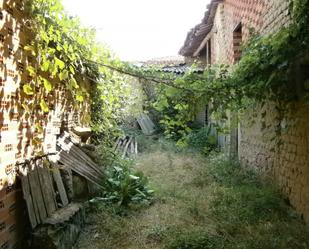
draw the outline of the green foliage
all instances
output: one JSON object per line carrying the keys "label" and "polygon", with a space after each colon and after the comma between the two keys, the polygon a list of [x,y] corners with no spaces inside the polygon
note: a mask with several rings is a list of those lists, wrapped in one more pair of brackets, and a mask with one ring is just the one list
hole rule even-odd
{"label": "green foliage", "polygon": [[[118,73],[110,69],[112,68],[119,68],[123,65],[118,59],[113,56],[109,50],[102,45],[96,42],[95,31],[82,26],[78,18],[73,18],[66,13],[61,3],[61,0],[31,0],[27,2],[28,23],[31,25],[34,37],[29,44],[24,47],[25,51],[35,57],[35,63],[28,65],[27,70],[34,79],[33,82],[24,85],[23,90],[28,95],[34,95],[34,88],[44,89],[35,95],[42,95],[45,91],[48,93],[52,91],[55,86],[63,85],[69,94],[70,92],[72,104],[75,109],[85,108],[84,102],[91,103],[91,113],[83,112],[82,121],[88,125],[90,121],[97,138],[103,140],[108,147],[110,142],[118,131],[117,125],[121,119],[122,109],[125,104],[128,94],[124,78]],[[41,109],[45,112],[49,111],[48,107],[46,103],[40,102]],[[27,99],[26,107],[35,103],[37,98]],[[101,65],[110,65],[108,67]]]}
{"label": "green foliage", "polygon": [[[204,74],[197,74],[192,70],[188,72],[183,76],[179,77],[175,80],[175,87],[163,85],[157,86],[157,98],[153,104],[154,108],[161,114],[160,118],[160,122],[165,132],[166,137],[178,140],[182,138],[191,132],[191,126],[196,116],[197,112],[204,108],[209,102],[213,102],[217,109],[224,109],[225,104],[229,103],[233,97],[229,89],[221,90],[222,85],[225,81],[227,76],[227,67],[223,65],[205,69]],[[216,94],[218,99],[212,97]]]}
{"label": "green foliage", "polygon": [[[177,77],[170,74],[154,73],[151,70],[148,76],[164,83],[157,87],[157,98],[153,104],[157,111],[161,113],[160,122],[165,132],[166,136],[177,140],[181,139],[189,133],[191,125],[195,118],[197,111],[208,103],[212,103],[212,110],[222,117],[226,116],[225,110],[240,110],[246,107],[248,103],[254,101],[263,102],[268,99],[281,103],[287,103],[298,98],[296,83],[296,74],[295,68],[301,59],[309,53],[309,34],[308,30],[309,22],[309,5],[308,1],[298,0],[292,0],[290,9],[292,20],[288,27],[283,27],[276,33],[264,36],[257,34],[252,34],[248,42],[244,45],[241,59],[236,65],[229,67],[222,65],[215,65],[210,68],[206,68],[203,74],[199,74],[191,70],[184,75]],[[142,76],[145,76],[145,72],[141,72]],[[309,63],[307,58],[306,66]]]}
{"label": "green foliage", "polygon": [[[58,79],[59,83],[62,82],[74,97],[76,95],[77,81],[81,82],[86,81],[86,78],[93,76],[94,70],[86,63],[93,55],[94,40],[95,36],[93,31],[82,27],[77,19],[69,17],[64,10],[60,0],[50,0],[46,1],[40,0],[32,0],[27,2],[27,10],[29,18],[28,22],[31,23],[34,38],[31,43],[24,47],[25,51],[31,53],[36,59],[35,65],[29,65],[27,69],[30,74],[35,77],[47,73],[49,78],[54,79]],[[47,79],[43,79],[45,89],[49,92],[52,90],[52,85]],[[37,86],[40,87],[39,80],[35,79]],[[86,90],[80,91],[86,96]],[[70,83],[75,82],[74,86]]]}
{"label": "green foliage", "polygon": [[[115,136],[120,136],[119,124],[124,120],[124,109],[127,104],[129,97],[129,88],[125,82],[124,78],[120,77],[118,73],[113,73],[113,76],[109,75],[109,79],[106,78],[103,83],[97,85],[94,90],[91,91],[92,107],[91,105],[92,129],[96,134],[96,138],[101,144],[103,141],[106,145],[110,146]],[[106,70],[104,67],[99,70]],[[104,71],[101,72],[104,74]]]}
{"label": "green foliage", "polygon": [[127,206],[130,204],[148,203],[151,201],[153,192],[148,186],[148,179],[144,176],[142,172],[133,172],[133,169],[131,167],[131,161],[123,159],[117,157],[114,162],[113,166],[108,167],[105,171],[106,178],[103,183],[104,186],[103,199],[109,202],[116,203],[121,206]]}
{"label": "green foliage", "polygon": [[215,149],[217,143],[216,138],[215,136],[210,134],[211,128],[211,126],[206,126],[197,130],[194,130],[184,138],[184,139],[188,145],[189,146],[198,150],[206,154],[209,154],[209,152]]}
{"label": "green foliage", "polygon": [[245,169],[240,166],[239,162],[235,161],[231,161],[226,155],[214,153],[208,157],[207,174],[213,178],[217,183],[223,185],[227,187],[244,185],[248,185],[258,187],[261,185],[260,179],[258,174],[256,174],[251,171]]}
{"label": "green foliage", "polygon": [[257,174],[253,172],[242,169],[239,163],[228,160],[225,156],[212,156],[209,160],[209,175],[218,183],[218,187],[214,188],[215,196],[212,201],[210,207],[211,212],[216,216],[228,223],[232,223],[234,227],[238,224],[253,224],[257,222],[266,221],[276,218],[279,219],[283,219],[283,217],[288,217],[287,209],[278,190],[266,183],[262,183]]}
{"label": "green foliage", "polygon": [[[302,243],[301,235],[294,229],[287,231],[287,234],[277,232],[284,230],[288,222],[292,226],[296,226],[296,217],[292,210],[285,204],[281,195],[278,190],[264,180],[262,182],[259,175],[251,171],[246,170],[240,167],[239,163],[228,160],[225,156],[221,156],[213,155],[209,161],[209,176],[215,180],[215,184],[212,186],[213,192],[210,204],[210,214],[220,222],[218,229],[223,230],[233,239],[227,243],[226,248],[233,248],[237,245],[241,248],[306,248],[306,242]],[[247,231],[245,227],[254,229],[254,233]],[[244,232],[248,236],[243,236]],[[276,236],[276,241],[272,238]],[[267,236],[271,234],[274,236]]]}
{"label": "green foliage", "polygon": [[45,101],[43,99],[40,101],[40,105],[41,109],[44,113],[48,113],[49,112],[49,108]]}
{"label": "green foliage", "polygon": [[23,90],[25,94],[29,95],[33,95],[34,94],[34,90],[33,89],[29,84],[25,84],[24,86],[23,84]]}

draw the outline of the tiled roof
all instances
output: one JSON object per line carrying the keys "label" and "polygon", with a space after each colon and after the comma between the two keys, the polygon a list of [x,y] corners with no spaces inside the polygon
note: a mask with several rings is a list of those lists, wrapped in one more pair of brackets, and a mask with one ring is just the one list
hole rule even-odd
{"label": "tiled roof", "polygon": [[190,30],[187,36],[184,44],[182,48],[180,49],[179,54],[183,56],[193,56],[194,53],[202,42],[206,36],[211,30],[213,26],[214,19],[218,5],[219,3],[223,1],[224,0],[211,0],[211,3],[207,6],[207,10],[205,13],[205,15],[200,24],[196,25],[193,29]]}
{"label": "tiled roof", "polygon": [[[191,68],[190,64],[185,63],[184,58],[183,56],[170,56],[168,57],[164,57],[152,59],[145,62],[143,62],[139,63],[141,67],[145,68],[155,66],[156,70],[160,72],[173,73],[179,75],[186,73]],[[202,68],[196,68],[192,70],[197,73],[201,73],[205,70]]]}
{"label": "tiled roof", "polygon": [[[187,63],[182,63],[182,64],[171,66],[166,66],[161,69],[161,71],[169,73],[174,73],[180,75],[185,73],[190,70],[190,65],[186,64]],[[205,70],[201,68],[196,68],[192,70],[194,71],[193,72],[197,73],[201,73]]]}
{"label": "tiled roof", "polygon": [[140,62],[145,66],[165,66],[170,65],[170,66],[174,65],[178,65],[179,64],[184,63],[184,57],[179,55],[177,56],[169,56],[157,58],[154,58],[144,62]]}

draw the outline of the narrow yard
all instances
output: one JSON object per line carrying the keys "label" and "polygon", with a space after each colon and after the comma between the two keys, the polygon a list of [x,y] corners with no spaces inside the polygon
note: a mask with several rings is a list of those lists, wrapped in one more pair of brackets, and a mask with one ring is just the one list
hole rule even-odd
{"label": "narrow yard", "polygon": [[275,189],[260,182],[256,175],[239,169],[237,164],[228,162],[223,156],[217,155],[207,158],[197,153],[189,152],[178,152],[174,146],[164,141],[148,141],[149,147],[136,159],[135,168],[144,172],[149,178],[151,187],[155,190],[154,202],[150,206],[132,207],[128,210],[122,210],[116,207],[100,205],[93,207],[85,228],[75,249],[159,249],[163,248],[176,249],[238,248],[247,249],[284,249],[309,248],[309,231],[303,223],[285,203]]}

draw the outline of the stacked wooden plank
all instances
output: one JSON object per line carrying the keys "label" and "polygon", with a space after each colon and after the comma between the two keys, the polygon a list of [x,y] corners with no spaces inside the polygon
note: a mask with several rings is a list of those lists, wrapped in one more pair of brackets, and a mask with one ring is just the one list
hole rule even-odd
{"label": "stacked wooden plank", "polygon": [[137,155],[138,153],[138,146],[136,138],[132,136],[126,136],[122,138],[118,138],[114,146],[114,151],[121,154],[122,156],[122,158],[125,158],[127,156],[129,157],[133,155]]}
{"label": "stacked wooden plank", "polygon": [[104,178],[104,174],[103,170],[98,167],[87,154],[82,151],[76,144],[74,144],[69,134],[65,133],[57,140],[57,145],[59,149],[58,157],[58,161],[63,164],[64,168],[69,169],[82,176],[91,182],[99,186],[103,185],[102,184],[102,179]]}
{"label": "stacked wooden plank", "polygon": [[73,171],[91,182],[101,186],[103,177],[103,171],[73,142],[69,133],[65,133],[57,140],[58,151],[57,155],[49,158],[58,160],[56,162],[52,162],[40,160],[36,160],[30,163],[25,168],[27,169],[19,169],[23,174],[21,178],[23,194],[25,199],[28,211],[29,219],[33,228],[40,224],[44,224],[51,217],[56,215],[63,208],[69,205],[69,201],[68,194],[65,187],[66,186],[60,173],[60,169],[63,171]]}

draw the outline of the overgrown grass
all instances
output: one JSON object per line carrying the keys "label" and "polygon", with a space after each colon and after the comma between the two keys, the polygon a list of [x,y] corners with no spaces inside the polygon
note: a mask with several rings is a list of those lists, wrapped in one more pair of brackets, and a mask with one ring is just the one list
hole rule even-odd
{"label": "overgrown grass", "polygon": [[164,138],[161,134],[158,134],[150,136],[146,136],[141,133],[136,133],[135,135],[137,139],[138,145],[138,151],[141,153],[150,153],[154,151],[167,151],[175,153],[181,152],[185,151],[183,149],[178,147],[173,140],[168,140]]}
{"label": "overgrown grass", "polygon": [[266,179],[251,171],[242,169],[237,162],[232,162],[220,154],[212,154],[207,158],[189,150],[180,150],[175,145],[160,138],[140,137],[141,152],[134,167],[138,170],[142,170],[149,179],[151,188],[155,189],[154,203],[141,209],[132,208],[120,213],[114,206],[100,207],[97,212],[93,214],[92,228],[87,232],[83,234],[84,237],[77,248],[96,249],[102,248],[117,249],[239,249],[309,249],[309,229],[284,201],[278,190]]}
{"label": "overgrown grass", "polygon": [[[222,155],[211,155],[208,161],[207,165],[194,180],[195,184],[202,182],[203,179],[208,181],[205,194],[209,196],[209,208],[206,212],[215,220],[216,232],[212,233],[206,232],[204,228],[195,231],[185,229],[181,229],[180,236],[173,237],[168,243],[168,249],[182,249],[191,248],[198,249],[223,248],[232,249],[236,248],[247,249],[277,249],[281,248],[288,249],[301,248],[305,249],[309,248],[309,230],[290,207],[286,205],[279,191],[266,180],[254,172],[243,169],[238,163],[232,162]],[[205,187],[204,183],[201,187]]]}

